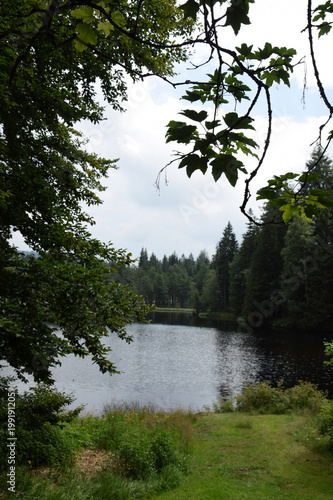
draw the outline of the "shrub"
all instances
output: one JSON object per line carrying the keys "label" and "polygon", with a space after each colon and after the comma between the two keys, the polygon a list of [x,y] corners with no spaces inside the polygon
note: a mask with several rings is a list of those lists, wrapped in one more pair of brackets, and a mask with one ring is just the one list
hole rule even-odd
{"label": "shrub", "polygon": [[206,405],[205,404],[204,409],[208,411],[212,411],[215,413],[227,413],[235,411],[235,400],[236,398],[232,396],[232,393],[230,389],[227,389],[224,393],[224,395],[218,397],[217,401],[213,401],[212,404],[212,408]]}
{"label": "shrub", "polygon": [[120,445],[118,449],[118,454],[119,460],[123,473],[128,476],[137,479],[143,479],[154,473],[162,471],[165,467],[178,464],[180,468],[182,462],[177,451],[177,445],[171,434],[167,430],[155,428],[151,430],[142,428],[139,434],[129,433]]}
{"label": "shrub", "polygon": [[32,388],[31,387],[29,392],[25,391],[22,395],[17,395],[16,408],[17,406],[17,425],[26,429],[38,429],[46,423],[53,425],[64,422],[68,422],[74,419],[82,410],[85,406],[80,406],[75,409],[65,413],[64,407],[74,402],[76,398],[71,394],[66,394],[59,391],[44,384],[41,384]]}
{"label": "shrub", "polygon": [[317,414],[326,398],[325,393],[319,390],[317,386],[309,382],[299,381],[298,384],[288,389],[286,389],[285,393],[288,399],[289,407],[293,410],[302,410],[306,409],[313,413]]}
{"label": "shrub", "polygon": [[8,392],[15,392],[15,424],[16,450],[16,463],[23,466],[28,463],[33,466],[46,465],[63,465],[71,463],[73,456],[70,442],[61,431],[59,425],[72,420],[80,413],[83,407],[81,406],[65,414],[63,407],[74,401],[74,397],[61,392],[44,384],[32,388],[22,394],[18,394],[16,389],[12,391],[13,379],[3,378],[0,382],[0,450],[1,468],[6,466],[8,451],[6,447],[7,442],[8,412]]}
{"label": "shrub", "polygon": [[325,355],[330,358],[329,360],[325,360],[324,363],[325,364],[332,367],[333,369],[333,341],[329,342],[324,342],[325,350]]}
{"label": "shrub", "polygon": [[24,429],[18,429],[17,434],[17,462],[20,466],[29,464],[34,467],[43,465],[50,466],[65,466],[73,464],[74,455],[70,441],[67,440],[59,427],[51,425],[47,423],[38,429],[34,429],[29,431]]}
{"label": "shrub", "polygon": [[288,401],[282,387],[282,382],[280,382],[276,388],[271,387],[270,382],[265,381],[256,385],[251,384],[247,384],[244,388],[241,394],[236,396],[236,400],[237,410],[242,411],[257,411],[261,413],[285,413],[288,407]]}
{"label": "shrub", "polygon": [[153,456],[154,467],[158,472],[165,466],[173,464],[177,462],[177,451],[175,443],[170,433],[164,430],[155,431],[153,440],[152,440],[150,448]]}
{"label": "shrub", "polygon": [[144,479],[154,472],[154,465],[153,454],[150,448],[150,444],[147,435],[139,436],[135,439],[132,435],[129,440],[122,443],[119,448],[118,453],[120,464],[124,474],[134,479]]}
{"label": "shrub", "polygon": [[[20,428],[16,428],[15,433],[16,440],[15,451],[15,461],[16,465],[20,465],[36,467],[41,465],[52,466],[66,466],[72,464],[74,455],[71,443],[64,435],[60,428],[46,424],[38,429],[29,430]],[[5,470],[7,467],[8,453],[7,442],[8,444],[6,431],[0,430],[0,451],[1,469]]]}
{"label": "shrub", "polygon": [[236,409],[239,411],[256,411],[262,413],[269,413],[282,414],[288,411],[302,411],[306,410],[312,414],[317,415],[321,407],[326,400],[325,393],[319,390],[317,386],[309,382],[300,381],[293,387],[284,390],[281,380],[276,387],[272,387],[270,382],[263,382],[256,385],[248,384],[245,386],[241,394],[236,396]]}
{"label": "shrub", "polygon": [[327,442],[328,448],[333,451],[333,400],[326,400],[322,406],[320,410],[319,417],[319,430],[322,435],[326,438]]}

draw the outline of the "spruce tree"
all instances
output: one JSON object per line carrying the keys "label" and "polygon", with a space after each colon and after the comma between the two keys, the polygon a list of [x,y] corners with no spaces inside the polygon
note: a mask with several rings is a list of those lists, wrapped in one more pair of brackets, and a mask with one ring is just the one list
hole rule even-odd
{"label": "spruce tree", "polygon": [[239,249],[230,265],[229,271],[230,273],[230,294],[229,301],[230,309],[237,313],[241,312],[244,306],[246,282],[249,271],[251,260],[257,244],[257,240],[259,232],[259,226],[252,222],[249,222],[247,232],[243,235],[243,239]]}
{"label": "spruce tree", "polygon": [[232,261],[238,249],[238,243],[231,224],[229,221],[223,232],[223,235],[216,248],[216,253],[214,259],[214,264],[217,272],[220,301],[220,309],[224,311],[228,310],[229,304],[230,269],[229,268]]}

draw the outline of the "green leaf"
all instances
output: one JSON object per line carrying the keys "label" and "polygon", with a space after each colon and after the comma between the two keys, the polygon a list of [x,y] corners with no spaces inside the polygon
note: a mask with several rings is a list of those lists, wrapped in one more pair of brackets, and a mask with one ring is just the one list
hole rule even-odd
{"label": "green leaf", "polygon": [[118,26],[122,28],[126,25],[126,21],[124,17],[121,13],[120,11],[116,11],[111,14],[111,17],[114,23],[118,25]]}
{"label": "green leaf", "polygon": [[298,181],[301,182],[310,182],[316,181],[320,179],[320,174],[314,172],[310,172],[308,173],[304,173],[299,176]]}
{"label": "green leaf", "polygon": [[249,46],[247,44],[243,43],[242,43],[241,47],[236,47],[236,49],[239,53],[241,55],[247,58],[251,55],[253,47],[253,45]]}
{"label": "green leaf", "polygon": [[224,120],[228,127],[233,127],[235,123],[236,123],[239,118],[238,114],[235,112],[229,112],[231,113],[227,113],[224,117]]}
{"label": "green leaf", "polygon": [[224,173],[229,182],[233,187],[236,185],[238,178],[238,169],[243,168],[243,163],[236,159],[234,156],[226,154],[222,154],[213,159],[210,163],[212,167],[212,174],[215,181],[217,181],[221,176]]}
{"label": "green leaf", "polygon": [[98,38],[97,34],[96,33],[88,24],[82,23],[77,26],[78,37],[79,41],[84,43],[86,45],[90,44],[95,45],[96,45]]}
{"label": "green leaf", "polygon": [[220,125],[220,120],[215,120],[213,121],[206,121],[205,123],[205,127],[208,129],[206,130],[211,130]]}
{"label": "green leaf", "polygon": [[103,31],[106,37],[111,33],[109,32],[114,30],[114,26],[108,21],[99,21],[98,26],[98,30]]}
{"label": "green leaf", "polygon": [[182,4],[179,8],[184,11],[184,19],[186,19],[190,17],[195,21],[196,21],[196,17],[199,10],[199,3],[194,0],[189,0],[184,4]]}
{"label": "green leaf", "polygon": [[235,34],[237,35],[239,31],[242,24],[246,24],[246,25],[250,24],[250,20],[248,16],[249,6],[249,2],[253,3],[253,0],[232,0],[230,7],[227,8],[226,15],[226,21],[225,25],[233,28]]}
{"label": "green leaf", "polygon": [[191,110],[187,109],[189,110],[183,110],[183,111],[178,114],[180,114],[187,117],[194,121],[201,122],[207,118],[208,114],[207,112],[203,110],[199,112],[195,111],[196,110]]}
{"label": "green leaf", "polygon": [[188,125],[184,122],[170,121],[168,125],[168,129],[166,135],[166,142],[177,141],[175,142],[188,144],[194,137],[197,130],[196,126]]}
{"label": "green leaf", "polygon": [[84,7],[72,10],[71,13],[72,17],[83,20],[81,21],[88,24],[89,24],[95,20],[95,18],[93,14],[93,8],[86,6]]}
{"label": "green leaf", "polygon": [[254,121],[252,118],[248,117],[239,117],[237,113],[233,112],[232,112],[225,114],[224,120],[227,125],[231,128],[236,129],[250,129],[254,130],[254,127],[250,124]]}
{"label": "green leaf", "polygon": [[256,200],[259,200],[266,199],[271,201],[276,199],[278,196],[277,192],[273,189],[269,187],[264,187],[266,188],[262,188],[257,191],[257,195]]}
{"label": "green leaf", "polygon": [[296,209],[289,204],[288,204],[280,207],[280,211],[284,212],[283,213],[282,217],[284,222],[287,223],[297,211]]}
{"label": "green leaf", "polygon": [[262,59],[266,59],[270,57],[273,53],[273,48],[271,44],[272,43],[266,42],[264,48],[260,50],[260,58]]}
{"label": "green leaf", "polygon": [[318,35],[319,38],[324,35],[328,34],[331,31],[332,27],[328,22],[324,22],[326,23],[321,24],[319,28]]}
{"label": "green leaf", "polygon": [[192,177],[191,176],[195,170],[201,170],[203,174],[205,174],[207,170],[208,166],[207,168],[208,159],[202,156],[200,156],[196,154],[189,154],[181,161],[178,168],[181,168],[186,167],[186,170],[188,177]]}
{"label": "green leaf", "polygon": [[190,91],[186,91],[186,95],[181,97],[183,98],[181,99],[187,100],[191,102],[197,102],[195,101],[201,100],[201,94],[197,92]]}
{"label": "green leaf", "polygon": [[75,38],[74,43],[75,47],[78,52],[82,52],[87,49],[87,45],[81,41],[77,38]]}

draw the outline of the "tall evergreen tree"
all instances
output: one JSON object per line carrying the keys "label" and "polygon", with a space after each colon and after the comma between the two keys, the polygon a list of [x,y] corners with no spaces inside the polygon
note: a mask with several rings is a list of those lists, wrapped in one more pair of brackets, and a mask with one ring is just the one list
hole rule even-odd
{"label": "tall evergreen tree", "polygon": [[299,218],[294,216],[292,220],[289,224],[285,239],[284,247],[281,252],[283,266],[283,270],[281,278],[281,286],[282,296],[284,300],[283,315],[289,325],[301,327],[305,327],[312,323],[314,311],[312,307],[313,303],[311,289],[313,292],[313,287],[311,281],[313,277],[313,273],[317,271],[317,264],[313,258],[315,246],[315,237],[313,228],[311,224],[305,217]]}
{"label": "tall evergreen tree", "polygon": [[[271,295],[280,287],[280,277],[282,270],[282,266],[281,251],[284,245],[284,239],[287,229],[287,227],[282,220],[282,214],[277,208],[266,206],[261,220],[262,224],[257,238],[256,247],[253,253],[249,270],[247,274],[245,294],[243,313],[245,316],[252,315],[251,326],[256,326],[256,322],[261,323],[263,314],[260,310],[260,304],[265,303],[271,300]],[[273,311],[269,310],[264,312],[264,317],[272,319]]]}
{"label": "tall evergreen tree", "polygon": [[148,253],[146,248],[142,248],[140,254],[138,266],[142,268],[148,269]]}
{"label": "tall evergreen tree", "polygon": [[167,307],[168,305],[168,283],[167,276],[163,273],[158,273],[155,275],[154,282],[154,297],[155,305],[158,307]]}
{"label": "tall evergreen tree", "polygon": [[[321,147],[317,146],[313,151],[310,159],[306,164],[307,170],[318,175],[318,179],[310,180],[304,188],[308,191],[313,188],[325,190],[331,193],[333,192],[333,160],[324,154]],[[324,239],[328,243],[333,241],[333,208],[321,210],[320,217],[314,217],[314,224],[315,232],[317,236]]]}
{"label": "tall evergreen tree", "polygon": [[230,269],[229,268],[238,249],[238,243],[231,224],[229,221],[223,232],[223,235],[216,248],[216,253],[214,259],[214,264],[217,272],[219,292],[220,296],[220,308],[225,311],[228,310],[229,304]]}
{"label": "tall evergreen tree", "polygon": [[195,271],[194,280],[198,291],[201,296],[205,278],[210,266],[210,261],[207,252],[204,250],[199,253],[199,254],[196,260],[195,267]]}
{"label": "tall evergreen tree", "polygon": [[201,300],[201,304],[204,310],[218,311],[219,305],[219,295],[217,294],[218,286],[218,279],[217,274],[215,269],[209,269],[205,277],[202,290]]}
{"label": "tall evergreen tree", "polygon": [[[308,284],[308,291],[309,301],[306,310],[308,314],[307,326],[319,327],[327,329],[332,329],[333,323],[333,208],[321,209],[319,217],[314,217],[312,224],[315,236],[315,245],[314,258],[317,265]],[[313,151],[310,160],[306,163],[307,171],[318,174],[318,178],[310,180],[306,187],[307,190],[314,189],[321,189],[331,193],[333,192],[333,162],[331,158],[324,153],[321,147],[317,146]]]}
{"label": "tall evergreen tree", "polygon": [[[230,294],[229,301],[230,309],[237,313],[241,313],[244,306],[246,283],[253,254],[256,248],[259,231],[259,227],[252,222],[249,222],[247,231],[243,236],[242,242],[239,249],[230,265]],[[252,213],[249,214],[253,217]]]}

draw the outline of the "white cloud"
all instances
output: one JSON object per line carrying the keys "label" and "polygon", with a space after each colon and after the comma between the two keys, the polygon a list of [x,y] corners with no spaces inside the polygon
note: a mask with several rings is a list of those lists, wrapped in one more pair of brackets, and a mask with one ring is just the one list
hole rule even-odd
{"label": "white cloud", "polygon": [[[93,210],[97,223],[93,232],[104,241],[112,240],[116,247],[126,248],[138,257],[142,246],[162,258],[164,254],[170,255],[173,251],[187,255],[191,252],[196,256],[201,250],[206,249],[210,255],[215,252],[215,247],[228,221],[231,222],[239,240],[246,229],[247,220],[240,212],[239,207],[242,203],[244,186],[242,177],[234,190],[224,177],[216,184],[209,174],[204,175],[196,171],[189,180],[183,169],[178,169],[175,163],[167,168],[168,187],[161,182],[160,194],[155,189],[154,182],[160,169],[170,161],[171,147],[164,142],[165,125],[170,118],[174,118],[182,105],[170,96],[164,104],[156,105],[147,93],[146,99],[130,109],[126,115],[120,116],[111,111],[114,128],[112,135],[105,134],[104,139],[99,146],[99,152],[108,157],[120,156],[119,170],[111,173],[104,199],[104,205]],[[283,113],[273,120],[271,147],[261,171],[253,182],[250,206],[260,215],[255,198],[255,191],[262,186],[275,174],[280,174],[291,170],[302,171],[312,149],[310,145],[316,137],[319,125],[323,123],[324,117],[310,117],[301,122]],[[262,145],[265,138],[267,119],[259,115],[256,119],[256,130],[255,139]],[[257,165],[250,159],[247,165],[249,171]]]}

